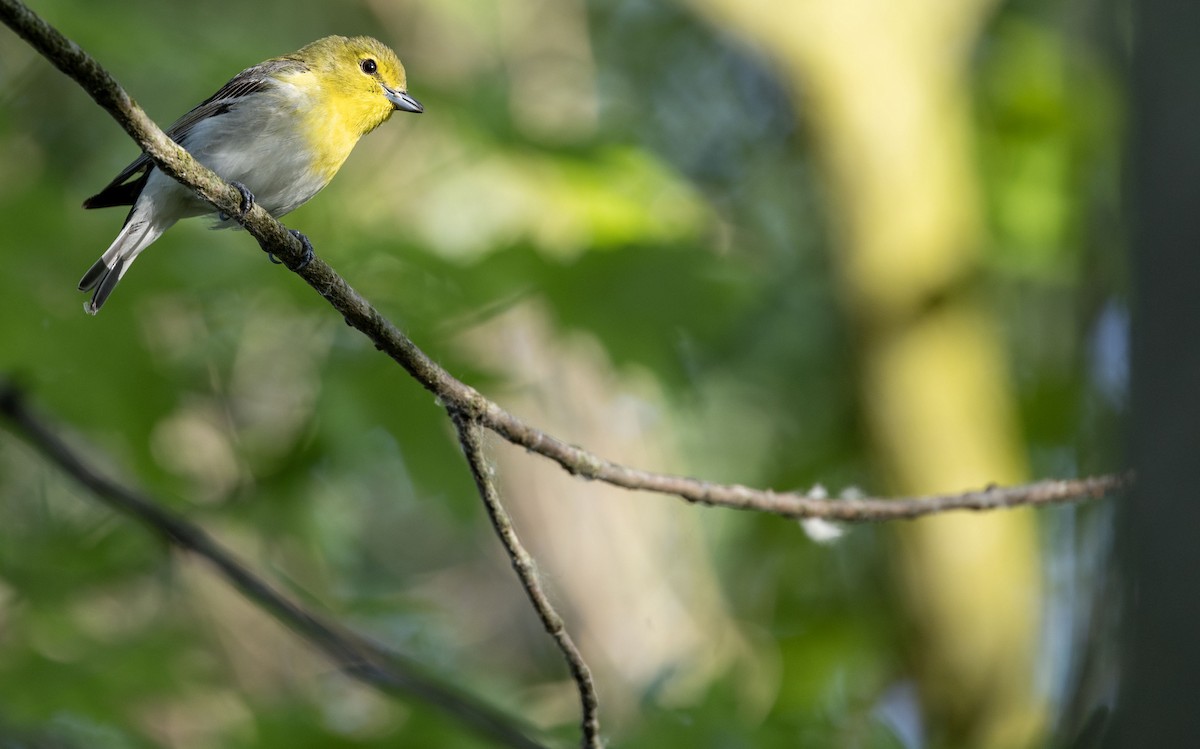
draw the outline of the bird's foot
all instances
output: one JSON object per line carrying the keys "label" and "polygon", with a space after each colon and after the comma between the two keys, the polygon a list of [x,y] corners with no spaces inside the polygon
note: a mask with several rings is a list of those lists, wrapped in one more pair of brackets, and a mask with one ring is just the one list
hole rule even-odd
{"label": "bird's foot", "polygon": [[[303,250],[303,255],[295,266],[289,265],[289,269],[295,271],[300,271],[309,265],[315,256],[311,241],[300,231],[293,229],[288,229],[288,232],[294,237],[301,242]],[[277,264],[284,264],[272,254],[268,252],[268,257],[271,262]]]}
{"label": "bird's foot", "polygon": [[[255,198],[253,194],[242,182],[232,181],[229,183],[238,190],[241,196],[241,205],[237,214],[233,217],[239,220],[244,219],[255,203]],[[220,212],[219,216],[222,221],[228,220],[232,217],[224,212]]]}
{"label": "bird's foot", "polygon": [[303,269],[311,263],[315,255],[313,247],[311,242],[306,235],[297,230],[289,229],[289,233],[301,242],[303,250],[303,254],[300,260],[296,266],[290,269],[294,271],[298,271]]}

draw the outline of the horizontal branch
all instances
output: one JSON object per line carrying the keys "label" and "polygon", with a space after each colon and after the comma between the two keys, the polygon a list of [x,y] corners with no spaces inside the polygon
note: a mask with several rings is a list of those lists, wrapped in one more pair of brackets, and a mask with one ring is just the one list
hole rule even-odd
{"label": "horizontal branch", "polygon": [[285,596],[246,567],[201,528],[149,498],[100,474],[29,408],[22,393],[12,384],[0,379],[0,414],[12,430],[105,505],[134,519],[164,538],[169,544],[192,553],[210,563],[216,572],[247,598],[327,655],[346,675],[386,693],[406,695],[432,705],[482,735],[506,746],[522,749],[537,749],[543,745],[525,736],[512,719],[422,672],[418,665],[402,655],[320,618]]}
{"label": "horizontal branch", "polygon": [[1075,479],[1050,479],[1023,485],[1003,487],[996,486],[960,493],[900,498],[869,497],[831,500],[823,495],[774,491],[733,484],[719,484],[691,478],[636,469],[601,458],[581,448],[570,445],[525,424],[489,401],[481,422],[512,442],[555,461],[572,474],[633,490],[641,490],[676,496],[695,504],[770,513],[794,519],[821,519],[846,522],[887,521],[918,518],[933,514],[965,510],[980,511],[1070,503],[1099,498],[1116,493],[1132,484],[1132,474],[1113,474]]}
{"label": "horizontal branch", "polygon": [[[361,332],[447,407],[461,413],[509,441],[553,461],[572,474],[627,488],[674,495],[692,503],[772,513],[792,518],[818,518],[851,522],[908,519],[955,510],[983,510],[1084,501],[1116,492],[1130,485],[1131,475],[1109,475],[1069,480],[1049,480],[1021,486],[990,488],[958,494],[896,499],[870,498],[830,501],[800,493],[782,493],[736,485],[725,485],[627,467],[567,443],[527,423],[450,375],[318,257],[312,263],[295,272],[336,308],[348,324]],[[0,0],[0,18],[82,87],[114,117],[156,164],[227,215],[237,216],[241,194],[167,138],[98,63],[16,0]],[[256,205],[240,222],[263,248],[294,270],[302,258],[302,247],[283,225]]]}

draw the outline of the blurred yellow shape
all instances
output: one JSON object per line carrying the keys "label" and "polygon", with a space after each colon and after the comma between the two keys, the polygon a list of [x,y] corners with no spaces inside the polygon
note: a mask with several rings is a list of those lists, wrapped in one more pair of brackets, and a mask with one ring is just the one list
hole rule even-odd
{"label": "blurred yellow shape", "polygon": [[[841,251],[838,258],[847,306],[859,328],[864,375],[862,391],[876,452],[895,493],[907,494],[957,490],[1026,477],[1002,342],[968,288],[978,273],[982,232],[965,63],[994,0],[691,0],[694,6],[762,47],[800,100],[825,168]],[[900,527],[900,578],[915,634],[911,656],[932,738],[938,745],[1010,748],[1036,745],[1043,732],[1045,707],[1033,684],[1039,632],[1041,586],[1034,517],[1026,512],[925,520]]]}

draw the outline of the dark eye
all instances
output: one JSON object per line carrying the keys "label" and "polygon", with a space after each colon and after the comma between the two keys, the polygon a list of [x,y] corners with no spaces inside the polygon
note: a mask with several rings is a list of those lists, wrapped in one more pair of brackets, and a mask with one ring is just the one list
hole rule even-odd
{"label": "dark eye", "polygon": [[375,74],[377,70],[377,65],[374,59],[365,59],[360,62],[360,66],[363,72],[369,75]]}

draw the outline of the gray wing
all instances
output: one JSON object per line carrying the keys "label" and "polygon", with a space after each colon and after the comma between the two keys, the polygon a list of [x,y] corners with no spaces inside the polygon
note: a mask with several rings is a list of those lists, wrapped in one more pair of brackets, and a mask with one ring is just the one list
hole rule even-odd
{"label": "gray wing", "polygon": [[[243,71],[230,80],[214,94],[181,117],[166,130],[167,136],[183,146],[188,135],[198,123],[206,119],[223,115],[247,96],[275,85],[272,76],[282,72],[300,72],[308,69],[305,63],[285,57],[266,61]],[[83,208],[90,209],[127,205],[132,205],[140,195],[154,166],[153,162],[144,153],[122,171],[100,192],[84,201]]]}

